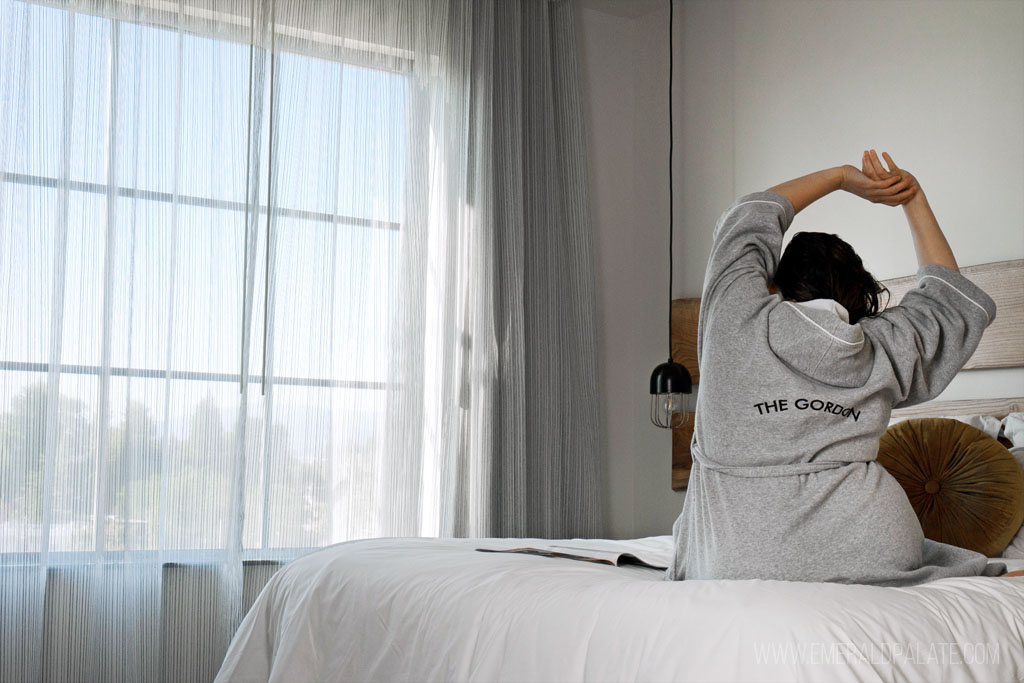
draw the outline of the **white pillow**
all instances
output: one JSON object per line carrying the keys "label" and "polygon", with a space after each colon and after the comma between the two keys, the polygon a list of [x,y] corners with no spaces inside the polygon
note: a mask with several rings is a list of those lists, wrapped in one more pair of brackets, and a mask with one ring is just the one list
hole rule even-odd
{"label": "white pillow", "polygon": [[[1002,556],[1007,558],[1018,559],[1024,559],[1024,526],[1022,526],[1005,550],[1003,551]],[[1009,449],[1021,465],[1024,468],[1024,444],[1020,441],[1016,441],[1017,445]],[[1024,419],[1020,421],[1021,429],[1017,433],[1019,438],[1024,436]],[[1016,413],[1015,415],[1024,417],[1024,414]]]}
{"label": "white pillow", "polygon": [[[1003,422],[994,416],[978,414],[976,415],[967,415],[945,416],[945,419],[952,419],[963,422],[980,430],[994,438],[998,438],[1000,431],[1003,427]],[[1020,436],[1021,440],[1020,444],[1015,443],[1015,445],[1024,445],[1024,413],[1011,414],[1021,416],[1020,428],[1021,432]],[[889,426],[908,419],[916,419],[905,417],[897,417],[889,420]]]}
{"label": "white pillow", "polygon": [[1016,413],[1011,413],[1004,418],[1001,423],[1005,437],[1010,441],[1013,447],[1024,447],[1024,413],[1018,412]]}

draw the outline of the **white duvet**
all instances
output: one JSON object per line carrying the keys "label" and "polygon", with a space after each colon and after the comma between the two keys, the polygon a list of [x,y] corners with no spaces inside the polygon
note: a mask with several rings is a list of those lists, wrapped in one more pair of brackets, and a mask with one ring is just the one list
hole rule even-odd
{"label": "white duvet", "polygon": [[[476,548],[505,548],[550,544],[614,548],[667,562],[672,539],[662,537],[632,541],[532,541],[520,539],[378,539],[346,543],[321,550],[290,564],[273,577],[237,631],[217,682],[395,681],[1024,681],[1024,578],[953,578],[908,588],[764,581],[664,581],[662,571],[525,555],[475,552]],[[1024,565],[1010,560],[1011,570]]]}

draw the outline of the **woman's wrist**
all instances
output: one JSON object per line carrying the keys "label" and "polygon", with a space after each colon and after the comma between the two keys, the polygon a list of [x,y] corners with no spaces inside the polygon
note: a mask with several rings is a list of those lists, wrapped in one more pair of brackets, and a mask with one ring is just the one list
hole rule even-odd
{"label": "woman's wrist", "polygon": [[847,182],[847,169],[852,169],[857,172],[857,169],[851,165],[842,165],[834,169],[837,175],[837,189],[848,191],[850,191]]}
{"label": "woman's wrist", "polygon": [[916,192],[912,198],[903,204],[904,210],[913,210],[921,208],[930,208],[927,198],[923,190],[918,186]]}

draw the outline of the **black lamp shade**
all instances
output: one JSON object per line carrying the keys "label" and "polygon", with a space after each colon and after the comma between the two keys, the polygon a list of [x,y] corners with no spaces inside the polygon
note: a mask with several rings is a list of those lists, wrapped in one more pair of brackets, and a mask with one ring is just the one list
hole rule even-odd
{"label": "black lamp shade", "polygon": [[650,380],[650,394],[692,393],[692,383],[690,375],[684,366],[674,362],[670,360],[657,366],[652,373]]}
{"label": "black lamp shade", "polygon": [[670,360],[657,366],[651,376],[651,421],[655,426],[663,428],[678,428],[684,426],[686,406],[688,402],[683,399],[683,395],[692,393],[692,382],[688,371],[681,365]]}

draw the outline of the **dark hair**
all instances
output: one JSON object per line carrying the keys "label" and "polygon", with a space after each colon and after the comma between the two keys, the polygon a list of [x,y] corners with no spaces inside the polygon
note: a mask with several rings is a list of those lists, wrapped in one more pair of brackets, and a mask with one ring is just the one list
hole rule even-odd
{"label": "dark hair", "polygon": [[835,300],[848,310],[851,325],[863,318],[879,313],[879,296],[882,291],[889,292],[864,268],[862,260],[850,245],[836,235],[812,232],[800,232],[794,236],[782,255],[773,281],[785,298],[797,301],[805,301],[822,298]]}

